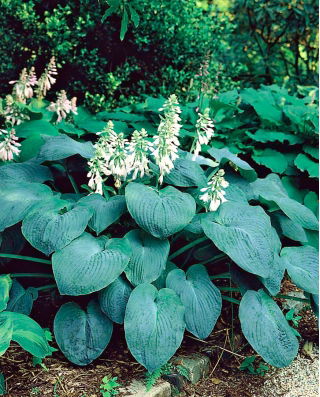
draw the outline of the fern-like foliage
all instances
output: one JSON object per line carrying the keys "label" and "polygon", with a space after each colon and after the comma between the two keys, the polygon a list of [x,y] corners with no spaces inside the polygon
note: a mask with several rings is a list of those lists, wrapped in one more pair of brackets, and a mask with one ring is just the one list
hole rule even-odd
{"label": "fern-like foliage", "polygon": [[146,391],[150,391],[159,378],[164,375],[168,375],[172,372],[173,368],[173,364],[169,363],[164,364],[164,365],[152,372],[146,372],[145,375],[145,379]]}

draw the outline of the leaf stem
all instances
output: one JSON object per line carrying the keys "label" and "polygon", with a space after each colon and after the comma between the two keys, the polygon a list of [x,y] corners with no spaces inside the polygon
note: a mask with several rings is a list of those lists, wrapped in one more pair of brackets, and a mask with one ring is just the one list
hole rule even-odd
{"label": "leaf stem", "polygon": [[225,272],[225,273],[218,274],[213,276],[210,276],[210,278],[211,280],[218,279],[231,278],[231,276],[229,272]]}
{"label": "leaf stem", "polygon": [[236,292],[240,292],[240,289],[239,288],[231,287],[222,287],[218,286],[218,288],[222,291],[229,291]]}
{"label": "leaf stem", "polygon": [[13,278],[22,278],[26,277],[37,278],[54,278],[53,274],[45,273],[13,273],[9,275]]}
{"label": "leaf stem", "polygon": [[240,304],[240,300],[237,300],[237,299],[222,295],[221,294],[222,299],[229,302],[237,304]]}
{"label": "leaf stem", "polygon": [[9,254],[5,253],[0,253],[0,257],[7,258],[23,260],[28,261],[43,263],[47,264],[51,264],[51,261],[39,258],[32,257],[26,256]]}
{"label": "leaf stem", "polygon": [[45,291],[45,290],[57,288],[57,285],[55,284],[49,284],[44,286],[38,287],[35,288],[39,291]]}
{"label": "leaf stem", "polygon": [[197,239],[186,245],[173,253],[169,256],[169,260],[171,260],[180,255],[189,249],[207,240],[207,238],[206,236]]}
{"label": "leaf stem", "polygon": [[80,192],[75,181],[73,177],[66,168],[66,173],[71,184],[76,194],[79,194]]}
{"label": "leaf stem", "polygon": [[219,261],[219,260],[224,258],[228,256],[227,255],[223,253],[221,254],[219,254],[208,259],[204,261],[198,263],[198,264],[203,265],[209,264]]}
{"label": "leaf stem", "polygon": [[285,295],[279,294],[274,297],[276,298],[280,298],[285,299],[298,301],[302,302],[306,302],[310,303],[310,300],[306,298],[307,299],[292,296],[288,295]]}

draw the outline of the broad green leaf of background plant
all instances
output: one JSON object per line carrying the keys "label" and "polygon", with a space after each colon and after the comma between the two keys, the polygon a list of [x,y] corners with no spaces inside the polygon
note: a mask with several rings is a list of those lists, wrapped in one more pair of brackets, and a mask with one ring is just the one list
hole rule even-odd
{"label": "broad green leaf of background plant", "polygon": [[35,203],[48,198],[53,194],[50,188],[44,185],[36,183],[18,182],[5,182],[1,184],[0,195],[0,206],[1,210],[0,215],[0,231],[19,222],[24,219],[30,209]]}
{"label": "broad green leaf of background plant", "polygon": [[10,276],[11,275],[5,274],[1,275],[0,276],[0,312],[1,312],[7,308],[7,304],[9,300],[9,296],[10,290],[12,286],[12,280]]}
{"label": "broad green leaf of background plant", "polygon": [[245,293],[240,303],[239,312],[239,317],[241,324],[241,328],[244,335],[250,344],[265,361],[274,366],[280,368],[288,366],[296,356],[298,352],[299,344],[297,339],[288,323],[277,304],[261,289],[258,292],[250,290]]}
{"label": "broad green leaf of background plant", "polygon": [[309,246],[302,246],[300,247],[287,247],[283,248],[281,252],[281,256],[284,261],[285,266],[290,277],[293,282],[300,288],[307,292],[313,294],[317,294],[319,290],[319,261],[318,263],[319,254],[316,248]]}
{"label": "broad green leaf of background plant", "polygon": [[174,166],[171,172],[164,177],[164,181],[165,183],[180,187],[190,187],[194,186],[201,187],[206,186],[207,182],[206,176],[200,165],[195,162],[184,158],[180,158],[175,161]]}
{"label": "broad green leaf of background plant", "polygon": [[53,270],[59,291],[63,295],[83,295],[98,291],[104,288],[113,282],[124,270],[129,263],[131,252],[130,246],[125,239],[108,239],[104,236],[96,238],[86,232],[84,234],[59,251],[55,252],[52,256],[52,260]]}
{"label": "broad green leaf of background plant", "polygon": [[52,200],[41,203],[34,208],[24,219],[22,225],[22,232],[27,241],[37,249],[47,255],[64,247],[84,232],[92,215],[92,209],[84,205],[76,205],[72,208],[69,202],[53,197]]}
{"label": "broad green leaf of background plant", "polygon": [[42,183],[49,180],[52,180],[52,176],[49,168],[32,162],[27,162],[23,163],[8,163],[0,166],[0,182],[9,182],[14,181]]}
{"label": "broad green leaf of background plant", "polygon": [[132,287],[127,281],[120,277],[119,277],[108,286],[99,292],[99,303],[102,311],[114,322],[122,325],[124,321],[125,311],[129,297],[132,291]]}
{"label": "broad green leaf of background plant", "polygon": [[278,131],[268,130],[263,129],[259,129],[253,133],[246,131],[246,135],[250,137],[252,139],[256,141],[265,143],[267,142],[271,142],[278,141],[282,143],[286,141],[291,145],[302,143],[304,141],[303,138],[297,135],[282,132]]}
{"label": "broad green leaf of background plant", "polygon": [[14,279],[12,285],[10,292],[7,308],[8,311],[21,313],[26,315],[30,314],[32,309],[33,303],[38,297],[38,292],[36,288],[32,287],[25,289],[19,282]]}
{"label": "broad green leaf of background plant", "polygon": [[53,136],[58,136],[59,134],[58,129],[53,125],[47,121],[43,120],[34,120],[22,123],[16,127],[15,126],[16,134],[19,138],[29,138],[42,135]]}
{"label": "broad green leaf of background plant", "polygon": [[131,215],[140,227],[157,238],[163,239],[181,230],[190,222],[194,215],[196,210],[196,204],[193,198],[189,194],[181,192],[173,187],[169,186],[159,191],[141,184],[135,183],[129,183],[126,188],[125,195],[128,209]]}
{"label": "broad green leaf of background plant", "polygon": [[269,277],[270,269],[272,265],[275,247],[272,247],[272,231],[270,219],[261,207],[255,206],[234,202],[224,202],[216,212],[210,213],[210,218],[203,218],[201,221],[204,232],[220,250],[226,253],[238,266],[251,273],[259,275],[262,277]]}
{"label": "broad green leaf of background plant", "polygon": [[38,358],[43,358],[51,354],[52,350],[48,344],[44,331],[36,322],[24,314],[5,311],[0,314],[0,335],[3,331],[3,325],[5,330],[5,335],[4,342],[0,336],[0,354],[5,352],[3,350],[5,343],[9,345],[11,340],[17,342],[22,348]]}
{"label": "broad green leaf of background plant", "polygon": [[6,393],[6,387],[4,375],[1,372],[0,375],[0,395],[5,395]]}
{"label": "broad green leaf of background plant", "polygon": [[145,367],[150,373],[159,368],[169,360],[179,347],[182,341],[185,328],[184,315],[184,308],[179,298],[173,290],[165,288],[158,291],[152,284],[141,284],[132,291],[126,309],[124,324],[126,341],[130,351],[137,361]]}
{"label": "broad green leaf of background plant", "polygon": [[12,339],[13,329],[13,325],[11,319],[6,316],[1,316],[1,312],[0,315],[0,356],[4,354],[9,347]]}
{"label": "broad green leaf of background plant", "polygon": [[266,200],[275,202],[284,213],[294,222],[300,224],[303,228],[314,230],[318,230],[318,221],[316,217],[310,209],[305,206],[294,200],[289,198],[286,192],[278,175],[274,174],[269,174],[266,178],[262,179],[258,179],[251,184],[255,193],[261,197]]}
{"label": "broad green leaf of background plant", "polygon": [[218,288],[214,286],[210,279],[206,269],[203,265],[193,265],[188,269],[186,273],[181,269],[173,270],[167,275],[166,286],[176,292],[185,308],[185,315],[186,329],[198,338],[203,339],[207,338],[212,331],[221,312],[222,302],[221,294]]}
{"label": "broad green leaf of background plant", "polygon": [[151,283],[157,279],[165,268],[170,248],[169,240],[160,240],[145,232],[137,229],[138,230],[132,230],[125,235],[125,237],[128,241],[131,247],[132,253],[129,263],[125,270],[125,273],[129,281],[135,286],[144,283]]}
{"label": "broad green leaf of background plant", "polygon": [[273,172],[275,172],[281,174],[286,170],[288,166],[288,162],[286,158],[283,154],[278,151],[268,148],[264,149],[259,149],[254,150],[254,154],[252,156],[253,159],[257,164],[262,165],[268,168]]}
{"label": "broad green leaf of background plant", "polygon": [[99,194],[93,194],[85,197],[78,202],[88,206],[93,209],[93,214],[89,222],[90,228],[99,234],[103,231],[109,226],[119,219],[122,214],[127,211],[125,198],[123,195],[119,195],[112,197],[108,200]]}
{"label": "broad green leaf of background plant", "polygon": [[82,309],[78,304],[71,302],[62,305],[56,315],[54,321],[54,333],[57,344],[67,359],[73,363],[82,366],[89,364],[95,359],[100,356],[108,344],[112,335],[113,327],[112,321],[102,312],[97,302],[91,300],[88,304],[86,311]]}
{"label": "broad green leaf of background plant", "polygon": [[294,162],[294,163],[299,170],[304,171],[302,172],[307,171],[311,178],[319,178],[319,164],[318,162],[313,160],[309,157],[303,153],[299,153]]}

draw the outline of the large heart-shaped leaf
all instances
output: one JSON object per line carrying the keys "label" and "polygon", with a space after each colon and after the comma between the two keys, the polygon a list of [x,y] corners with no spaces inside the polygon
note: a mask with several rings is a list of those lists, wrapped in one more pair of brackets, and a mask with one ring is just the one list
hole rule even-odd
{"label": "large heart-shaped leaf", "polygon": [[0,195],[0,206],[1,210],[0,215],[0,231],[21,221],[27,214],[29,210],[35,203],[48,198],[53,194],[50,188],[44,185],[36,183],[18,182],[20,183],[10,182],[5,182],[1,184]]}
{"label": "large heart-shaped leaf", "polygon": [[169,186],[159,191],[141,184],[135,183],[131,183],[127,185],[125,193],[128,209],[131,215],[140,227],[154,236],[158,238],[163,239],[183,229],[191,220],[195,214],[196,206],[194,199],[189,194],[183,193],[173,187]]}
{"label": "large heart-shaped leaf", "polygon": [[269,174],[266,178],[257,180],[251,184],[255,193],[266,200],[275,202],[284,213],[294,222],[299,224],[306,229],[318,230],[318,221],[315,215],[310,209],[289,197],[278,175],[274,174]]}
{"label": "large heart-shaped leaf", "polygon": [[101,355],[109,342],[113,331],[113,325],[109,318],[102,312],[98,303],[93,300],[89,302],[86,312],[77,304],[72,301],[61,306],[55,317],[54,324],[54,330],[55,338],[60,349],[68,360],[75,364],[83,366],[88,364]]}
{"label": "large heart-shaped leaf", "polygon": [[318,294],[319,290],[319,260],[318,262],[319,255],[317,249],[313,247],[309,246],[302,246],[300,247],[287,247],[283,248],[281,252],[281,256],[285,262],[285,266],[292,281],[300,288],[307,292],[314,294]]}
{"label": "large heart-shaped leaf", "polygon": [[60,293],[64,295],[83,295],[98,291],[112,283],[124,270],[129,263],[131,252],[128,242],[124,239],[114,239],[108,240],[104,236],[96,238],[86,232],[83,235],[73,241],[67,246],[53,254],[52,259],[53,270]]}
{"label": "large heart-shaped leaf", "polygon": [[178,158],[174,163],[174,167],[169,174],[165,175],[164,181],[165,183],[181,187],[190,187],[194,186],[201,187],[206,186],[207,182],[206,176],[200,165],[195,162],[194,161],[182,158]]}
{"label": "large heart-shaped leaf", "polygon": [[22,123],[16,127],[15,126],[17,136],[23,138],[29,138],[40,135],[57,136],[58,134],[58,129],[50,123],[48,121],[42,120],[32,120],[25,123]]}
{"label": "large heart-shaped leaf", "polygon": [[7,181],[14,181],[42,183],[49,180],[52,180],[52,176],[49,168],[32,162],[26,162],[24,163],[10,163],[0,166],[0,179],[1,183]]}
{"label": "large heart-shaped leaf", "polygon": [[303,242],[307,242],[308,241],[306,233],[303,227],[299,224],[293,221],[285,215],[279,212],[278,212],[271,214],[272,218],[272,222],[280,234],[291,239],[291,240]]}
{"label": "large heart-shaped leaf", "polygon": [[30,287],[26,289],[17,281],[13,280],[12,286],[10,292],[7,308],[8,311],[21,313],[26,315],[30,314],[32,309],[33,303],[38,297],[38,291],[35,287]]}
{"label": "large heart-shaped leaf", "polygon": [[299,345],[298,341],[292,330],[277,304],[261,289],[258,292],[250,290],[246,292],[241,301],[239,309],[239,315],[242,331],[244,335],[250,344],[265,361],[274,366],[279,368],[287,366],[291,363],[297,354]]}
{"label": "large heart-shaped leaf", "polygon": [[151,283],[157,279],[165,268],[170,248],[169,240],[160,240],[141,230],[132,230],[124,236],[128,240],[132,250],[132,253],[129,264],[125,269],[125,273],[129,281],[135,286],[144,283]]}
{"label": "large heart-shaped leaf", "polygon": [[[44,331],[36,322],[24,314],[5,311],[0,314],[0,354],[6,350],[5,345],[9,346],[11,340],[16,342],[25,350],[29,352],[34,356],[41,358],[43,358],[51,354],[52,350],[48,344]],[[2,340],[3,335],[4,339]]]}
{"label": "large heart-shaped leaf", "polygon": [[0,275],[0,312],[6,309],[7,308],[7,304],[9,300],[9,296],[10,290],[12,286],[12,280],[10,276],[11,275],[5,274],[4,275]]}
{"label": "large heart-shaped leaf", "polygon": [[283,262],[279,256],[279,254],[275,252],[274,255],[274,259],[272,265],[270,269],[270,274],[267,278],[259,277],[259,278],[262,283],[266,288],[271,295],[274,296],[278,294],[280,292],[281,286],[285,271],[284,263]]}
{"label": "large heart-shaped leaf", "polygon": [[132,288],[130,284],[122,278],[118,277],[115,281],[110,284],[110,285],[99,292],[99,301],[101,309],[112,321],[119,324],[123,324],[124,321],[125,311],[129,297],[132,291]]}
{"label": "large heart-shaped leaf", "polygon": [[37,249],[47,255],[64,247],[84,232],[92,215],[92,209],[84,205],[78,205],[72,206],[69,202],[53,197],[52,199],[39,204],[30,211],[23,221],[22,228],[22,232],[25,238]]}
{"label": "large heart-shaped leaf", "polygon": [[159,368],[169,360],[181,344],[183,337],[185,327],[184,316],[184,308],[179,298],[173,290],[165,288],[158,291],[152,284],[141,284],[132,291],[129,299],[126,310],[124,323],[126,342],[134,358],[151,372]]}
{"label": "large heart-shaped leaf", "polygon": [[119,195],[112,197],[108,200],[99,194],[92,194],[80,200],[80,202],[91,207],[93,211],[93,215],[89,222],[90,228],[94,230],[98,235],[103,231],[109,226],[119,219],[122,214],[126,212],[126,203],[124,195]]}
{"label": "large heart-shaped leaf", "polygon": [[168,274],[173,270],[178,268],[173,262],[169,261],[168,261],[165,268],[160,275],[157,280],[156,280],[152,283],[158,290],[166,287],[166,279]]}
{"label": "large heart-shaped leaf", "polygon": [[219,210],[213,213],[207,218],[202,219],[202,226],[205,233],[221,251],[225,252],[234,262],[248,272],[268,278],[274,257],[274,246],[270,219],[261,207],[255,207],[240,203],[232,202],[226,202],[219,206]]}
{"label": "large heart-shaped leaf", "polygon": [[207,338],[212,331],[221,312],[222,302],[221,294],[218,288],[214,286],[210,279],[206,269],[203,265],[193,265],[188,269],[187,273],[180,269],[173,270],[167,275],[166,286],[176,292],[180,298],[185,308],[185,315],[186,329],[198,338],[203,339]]}

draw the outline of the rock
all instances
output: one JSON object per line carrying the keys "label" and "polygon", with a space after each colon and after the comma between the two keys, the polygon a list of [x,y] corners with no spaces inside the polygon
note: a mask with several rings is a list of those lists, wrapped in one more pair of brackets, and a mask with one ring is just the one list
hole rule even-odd
{"label": "rock", "polygon": [[123,392],[125,397],[171,397],[171,387],[169,383],[164,381],[161,381],[154,385],[150,391],[146,392],[146,387],[144,383],[140,381],[135,380],[126,388],[121,388],[120,391],[122,394]]}
{"label": "rock", "polygon": [[198,382],[201,379],[209,374],[210,366],[211,365],[210,360],[207,356],[200,354],[193,354],[185,358],[181,356],[174,358],[173,362],[177,367],[178,371],[180,367],[184,368],[179,372],[183,375],[184,369],[186,370],[186,374],[190,382],[194,384]]}
{"label": "rock", "polygon": [[[305,303],[303,302],[298,301],[290,299],[285,299],[282,305],[284,310],[289,310],[294,309],[294,313],[297,315],[305,306]],[[294,297],[305,299],[305,296],[303,292],[297,291],[291,291],[286,294],[287,295]]]}

